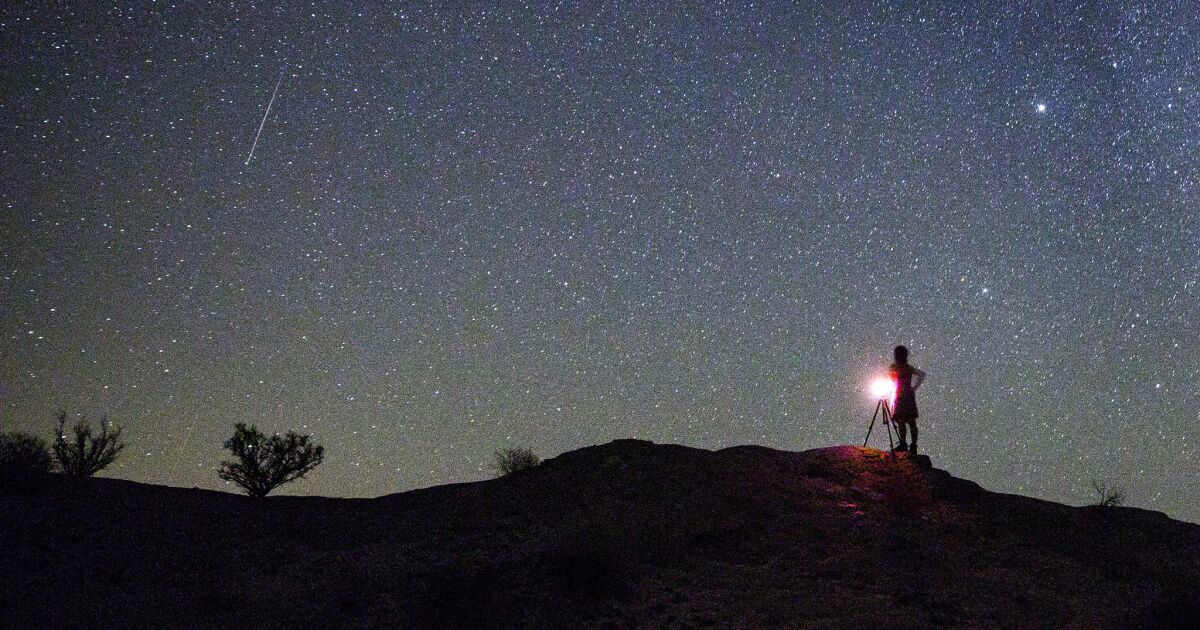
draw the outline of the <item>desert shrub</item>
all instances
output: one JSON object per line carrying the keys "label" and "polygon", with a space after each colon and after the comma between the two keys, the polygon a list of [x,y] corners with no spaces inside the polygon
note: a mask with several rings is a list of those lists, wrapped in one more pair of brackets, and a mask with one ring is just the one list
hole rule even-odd
{"label": "desert shrub", "polygon": [[540,458],[529,449],[525,448],[506,448],[494,451],[494,461],[491,468],[500,476],[504,476],[522,470],[534,467],[540,464]]}
{"label": "desert shrub", "polygon": [[19,432],[0,433],[0,480],[23,480],[47,473],[51,470],[52,459],[45,442],[35,435]]}
{"label": "desert shrub", "polygon": [[1124,489],[1110,486],[1107,482],[1094,478],[1090,479],[1090,485],[1095,497],[1095,501],[1093,505],[1101,507],[1116,507],[1124,505],[1126,499],[1126,495]]}
{"label": "desert shrub", "polygon": [[54,457],[58,465],[64,473],[80,477],[91,476],[111,464],[126,446],[120,439],[122,427],[113,426],[105,416],[101,416],[99,433],[94,433],[91,424],[84,418],[74,425],[72,439],[68,440],[65,427],[67,414],[61,410],[57,416],[53,449]]}
{"label": "desert shrub", "polygon": [[324,447],[310,442],[311,435],[300,435],[290,430],[284,437],[274,433],[269,439],[254,426],[237,422],[234,434],[223,446],[233,453],[237,461],[223,461],[219,473],[220,478],[237,484],[250,496],[260,497],[265,496],[276,487],[300,479],[323,461]]}

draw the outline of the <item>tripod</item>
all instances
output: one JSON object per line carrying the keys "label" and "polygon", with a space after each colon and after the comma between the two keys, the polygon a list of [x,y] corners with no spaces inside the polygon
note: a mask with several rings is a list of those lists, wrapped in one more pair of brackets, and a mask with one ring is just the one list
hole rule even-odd
{"label": "tripod", "polygon": [[891,427],[892,421],[892,413],[886,396],[879,399],[876,406],[864,441],[863,446],[866,447],[870,436],[877,418],[882,413],[883,422],[887,430],[889,442],[889,450],[893,452],[895,447],[892,435]]}

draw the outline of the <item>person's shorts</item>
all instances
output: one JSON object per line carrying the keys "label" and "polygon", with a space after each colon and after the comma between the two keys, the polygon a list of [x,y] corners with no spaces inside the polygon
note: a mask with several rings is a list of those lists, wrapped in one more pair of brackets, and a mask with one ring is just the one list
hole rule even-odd
{"label": "person's shorts", "polygon": [[896,400],[894,409],[892,415],[892,419],[896,422],[912,423],[920,416],[914,398],[903,396],[899,396]]}

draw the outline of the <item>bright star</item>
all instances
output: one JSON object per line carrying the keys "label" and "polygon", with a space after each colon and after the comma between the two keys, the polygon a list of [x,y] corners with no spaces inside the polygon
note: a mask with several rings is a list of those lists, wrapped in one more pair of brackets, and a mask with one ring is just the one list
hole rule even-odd
{"label": "bright star", "polygon": [[1047,110],[1047,105],[1044,103],[1037,103],[1036,106],[1036,111],[1039,113],[1045,113]]}

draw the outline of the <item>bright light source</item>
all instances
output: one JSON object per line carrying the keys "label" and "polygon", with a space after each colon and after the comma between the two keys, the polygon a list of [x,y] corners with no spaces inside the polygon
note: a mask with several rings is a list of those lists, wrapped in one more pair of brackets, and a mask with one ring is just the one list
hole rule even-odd
{"label": "bright light source", "polygon": [[872,396],[876,398],[894,398],[896,387],[895,382],[887,378],[880,377],[871,383],[870,390]]}

